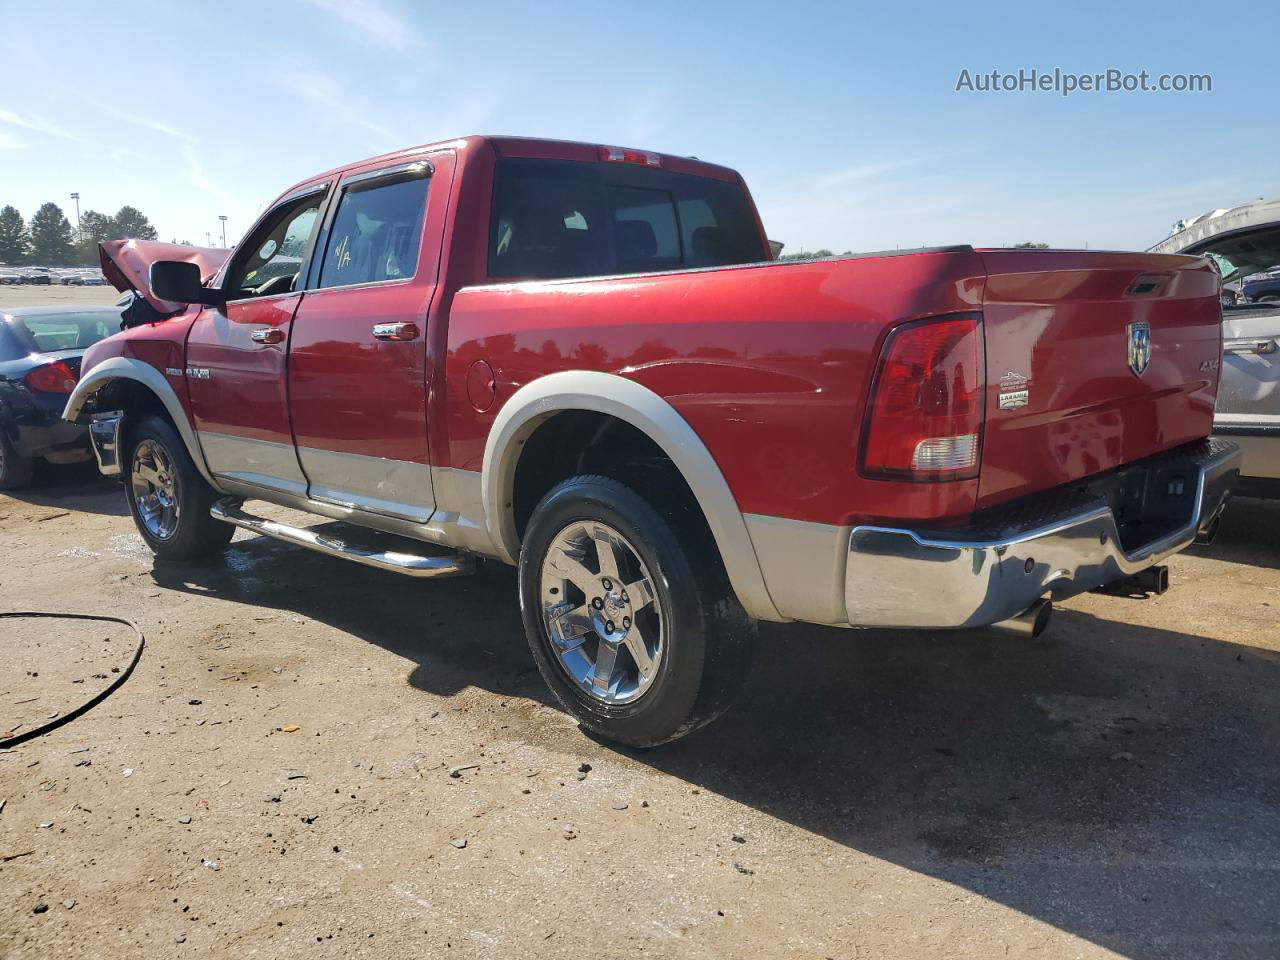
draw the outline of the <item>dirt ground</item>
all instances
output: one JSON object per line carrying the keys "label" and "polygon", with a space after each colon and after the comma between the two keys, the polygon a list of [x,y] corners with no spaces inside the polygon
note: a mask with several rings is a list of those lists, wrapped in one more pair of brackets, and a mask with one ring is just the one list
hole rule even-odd
{"label": "dirt ground", "polygon": [[[1031,643],[987,631],[953,635],[767,627],[752,680],[739,705],[700,737],[644,754],[592,742],[550,701],[524,645],[512,571],[492,564],[470,579],[420,583],[239,534],[226,555],[206,565],[155,566],[127,516],[120,486],[79,467],[44,471],[39,487],[0,499],[0,609],[105,613],[135,620],[148,640],[137,671],[104,703],[58,730],[0,754],[0,957],[41,958],[799,957],[803,958],[1028,957],[1280,957],[1280,504],[1235,500],[1216,543],[1172,560],[1172,592],[1146,601],[1087,595],[1062,605],[1048,634]],[[93,695],[126,662],[134,640],[124,627],[0,619],[0,732],[38,723]]]}
{"label": "dirt ground", "polygon": [[[137,621],[149,642],[135,674],[103,704],[59,730],[0,754],[0,950],[6,958],[203,956],[214,957],[921,957],[1272,957],[1280,955],[1280,723],[1275,685],[1280,678],[1280,505],[1236,500],[1217,543],[1172,561],[1172,592],[1142,601],[1088,595],[1063,605],[1046,637],[1030,643],[985,631],[955,636],[792,627],[765,629],[753,682],[737,708],[701,736],[662,750],[634,754],[590,741],[550,702],[523,643],[511,570],[491,565],[472,579],[419,583],[240,534],[224,558],[203,566],[155,566],[126,516],[120,487],[81,467],[47,471],[42,487],[0,501],[0,609],[111,613]],[[133,643],[126,629],[0,620],[0,724],[35,723],[86,698],[125,661]]]}

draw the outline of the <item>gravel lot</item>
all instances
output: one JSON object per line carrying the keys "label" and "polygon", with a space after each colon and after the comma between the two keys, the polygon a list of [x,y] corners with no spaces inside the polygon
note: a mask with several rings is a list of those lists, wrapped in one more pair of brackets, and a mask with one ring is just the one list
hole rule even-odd
{"label": "gravel lot", "polygon": [[29,306],[86,305],[113,305],[122,295],[111,286],[86,287],[53,285],[47,286],[21,285],[0,285],[0,309]]}
{"label": "gravel lot", "polygon": [[[136,620],[149,640],[138,669],[106,702],[61,729],[0,754],[0,948],[4,957],[764,957],[1274,957],[1280,955],[1280,504],[1234,501],[1216,543],[1173,560],[1171,593],[1144,601],[1088,595],[1063,605],[1046,637],[1030,643],[986,631],[955,635],[768,627],[747,696],[704,735],[659,751],[635,754],[590,741],[550,702],[524,645],[511,570],[490,564],[472,579],[419,583],[239,534],[225,557],[206,565],[155,567],[126,514],[120,487],[81,467],[45,471],[41,487],[0,499],[0,609],[106,613]],[[0,732],[68,709],[108,682],[133,647],[126,629],[0,619]]]}

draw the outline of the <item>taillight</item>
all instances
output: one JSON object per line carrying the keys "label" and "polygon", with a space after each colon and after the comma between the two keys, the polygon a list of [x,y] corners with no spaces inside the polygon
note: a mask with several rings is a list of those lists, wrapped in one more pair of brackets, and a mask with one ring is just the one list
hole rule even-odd
{"label": "taillight", "polygon": [[938,481],[971,478],[978,474],[984,413],[984,357],[980,314],[962,314],[908,323],[892,331],[884,343],[872,387],[863,434],[860,469],[868,476],[895,479]]}
{"label": "taillight", "polygon": [[32,389],[51,393],[70,394],[74,389],[78,380],[78,376],[67,363],[61,361],[34,368],[24,378],[27,385]]}
{"label": "taillight", "polygon": [[600,160],[608,162],[615,162],[652,167],[662,167],[661,155],[651,152],[615,147],[599,147]]}

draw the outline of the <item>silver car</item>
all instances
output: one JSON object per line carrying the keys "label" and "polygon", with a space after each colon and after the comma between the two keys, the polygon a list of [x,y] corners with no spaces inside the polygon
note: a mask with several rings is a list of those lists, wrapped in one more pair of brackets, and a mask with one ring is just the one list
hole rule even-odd
{"label": "silver car", "polygon": [[[1244,459],[1237,495],[1280,497],[1280,301],[1227,303],[1224,298],[1224,358],[1215,416],[1215,434],[1228,437],[1243,449]],[[1152,252],[1204,255],[1213,261],[1222,273],[1224,284],[1268,271],[1280,265],[1280,197],[1213,212],[1180,224],[1169,238],[1152,248]]]}

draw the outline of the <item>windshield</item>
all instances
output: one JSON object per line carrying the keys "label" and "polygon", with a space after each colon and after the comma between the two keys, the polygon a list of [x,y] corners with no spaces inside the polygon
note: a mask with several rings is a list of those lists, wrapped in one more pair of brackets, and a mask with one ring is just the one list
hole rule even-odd
{"label": "windshield", "polygon": [[114,315],[98,313],[68,313],[14,318],[14,323],[25,329],[39,352],[52,352],[65,350],[84,349],[117,331],[111,324]]}

